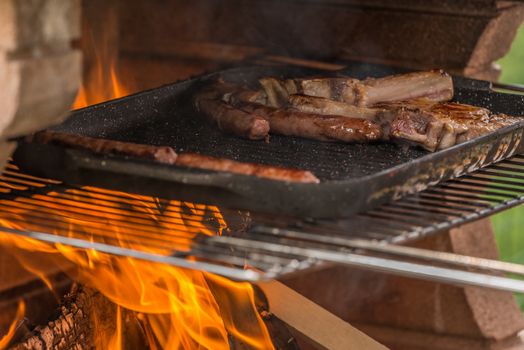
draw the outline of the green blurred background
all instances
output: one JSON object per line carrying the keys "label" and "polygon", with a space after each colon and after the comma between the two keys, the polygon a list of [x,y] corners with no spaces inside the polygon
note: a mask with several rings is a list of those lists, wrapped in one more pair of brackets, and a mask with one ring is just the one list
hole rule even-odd
{"label": "green blurred background", "polygon": [[[524,264],[524,205],[501,213],[494,216],[492,220],[495,228],[496,238],[502,260]],[[524,25],[522,25],[519,30],[516,38],[512,45],[510,52],[497,63],[502,67],[502,73],[500,81],[505,83],[524,84]],[[520,305],[520,309],[524,311],[524,295],[517,295],[517,299]]]}

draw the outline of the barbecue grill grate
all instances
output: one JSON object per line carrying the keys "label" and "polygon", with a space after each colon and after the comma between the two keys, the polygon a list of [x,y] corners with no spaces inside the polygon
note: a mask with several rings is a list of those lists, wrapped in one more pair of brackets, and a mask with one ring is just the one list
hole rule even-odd
{"label": "barbecue grill grate", "polygon": [[[215,273],[239,280],[255,281],[301,271],[326,262],[337,263],[404,275],[463,285],[474,285],[514,291],[524,292],[524,282],[491,274],[495,271],[524,275],[524,267],[514,264],[405,247],[396,245],[479,219],[524,202],[524,155],[516,156],[457,179],[450,180],[421,192],[381,206],[375,209],[339,221],[277,219],[251,213],[249,229],[244,230],[246,215],[224,209],[134,195],[91,187],[79,187],[48,179],[39,178],[22,173],[11,163],[0,177],[0,231],[51,243],[56,243],[84,249],[92,249],[114,255],[125,256]],[[225,227],[220,218],[223,213],[228,219],[228,223],[233,230],[220,236],[205,234],[206,229],[217,232]],[[428,261],[432,264],[443,263],[446,267],[429,266]],[[82,229],[74,230],[75,225],[81,225]],[[478,271],[463,271],[464,267]]]}

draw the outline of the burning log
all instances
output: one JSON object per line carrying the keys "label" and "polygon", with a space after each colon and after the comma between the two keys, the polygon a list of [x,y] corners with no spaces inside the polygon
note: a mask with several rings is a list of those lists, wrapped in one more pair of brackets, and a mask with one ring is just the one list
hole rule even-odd
{"label": "burning log", "polygon": [[[117,324],[117,306],[99,292],[89,288],[74,285],[70,293],[66,295],[62,304],[58,311],[58,317],[44,326],[38,326],[20,342],[11,346],[9,350],[49,350],[90,349],[101,346],[100,341],[109,338],[115,332]],[[142,349],[147,347],[145,336],[141,329],[139,321],[133,312],[123,310],[120,319],[124,320],[122,328],[124,334],[122,342],[125,349]]]}

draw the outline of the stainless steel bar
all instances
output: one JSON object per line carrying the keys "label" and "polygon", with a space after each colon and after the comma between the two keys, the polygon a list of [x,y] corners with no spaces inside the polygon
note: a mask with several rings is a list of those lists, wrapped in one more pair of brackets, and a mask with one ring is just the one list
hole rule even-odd
{"label": "stainless steel bar", "polygon": [[439,215],[458,217],[462,215],[461,211],[462,212],[472,212],[476,210],[469,208],[450,207],[443,204],[437,205],[439,204],[423,203],[410,203],[406,201],[399,200],[399,201],[384,205],[384,206],[389,207],[402,208],[408,210],[420,211],[424,212],[433,213]]}
{"label": "stainless steel bar", "polygon": [[314,242],[320,242],[326,244],[334,244],[349,248],[355,248],[395,255],[405,257],[413,258],[459,266],[463,267],[487,270],[494,272],[512,273],[524,276],[524,266],[522,265],[495,260],[461,255],[452,253],[435,251],[404,246],[394,245],[366,240],[354,239],[337,236],[326,236],[311,234],[299,231],[262,227],[258,226],[253,229],[253,232],[286,237]]}
{"label": "stainless steel bar", "polygon": [[397,206],[395,202],[393,202],[384,205],[378,208],[373,210],[372,212],[376,212],[393,213],[393,214],[409,216],[418,219],[428,219],[432,222],[439,220],[448,220],[450,216],[455,218],[457,215],[456,213],[450,215],[433,210],[421,207],[413,208],[403,208],[401,204]]}
{"label": "stainless steel bar", "polygon": [[[524,281],[503,277],[494,276],[464,271],[460,271],[447,268],[437,267],[413,263],[343,252],[337,252],[297,247],[264,242],[262,244],[248,240],[234,237],[209,237],[210,242],[215,243],[220,240],[222,244],[229,244],[269,252],[283,252],[300,255],[321,260],[374,271],[388,273],[407,277],[420,278],[428,280],[462,286],[474,286],[488,288],[513,292],[524,293]],[[265,277],[272,277],[268,275]]]}
{"label": "stainless steel bar", "polygon": [[467,189],[450,186],[444,184],[437,187],[426,189],[423,194],[435,195],[447,198],[449,197],[454,198],[473,200],[484,203],[489,207],[491,202],[499,202],[503,199],[496,200],[492,198],[488,198],[477,195],[468,194]]}
{"label": "stainless steel bar", "polygon": [[[488,190],[497,190],[512,193],[516,193],[520,194],[524,193],[524,189],[520,189],[513,187],[511,187],[489,183],[484,184],[476,182],[471,179],[462,179],[458,180],[450,180],[448,183],[471,186],[478,188],[487,189],[482,191],[486,195]],[[496,191],[492,193],[497,193]]]}
{"label": "stainless steel bar", "polygon": [[484,177],[479,174],[475,174],[477,175],[473,175],[465,176],[464,179],[473,181],[477,181],[488,184],[498,184],[514,186],[520,188],[520,187],[524,187],[524,182],[520,182],[503,179],[493,177],[489,178]]}
{"label": "stainless steel bar", "polygon": [[[139,199],[134,199],[130,198],[126,201],[119,202],[102,199],[92,196],[88,194],[84,196],[75,194],[57,192],[53,195],[45,194],[41,195],[36,201],[43,201],[45,205],[48,202],[54,205],[58,204],[56,199],[60,200],[67,201],[68,207],[77,208],[84,210],[85,206],[78,205],[83,204],[94,205],[93,201],[96,201],[97,210],[98,208],[102,212],[113,211],[117,208],[122,207],[122,205],[126,205],[125,210],[121,215],[128,216],[133,216],[129,214],[139,213],[144,216],[145,212],[135,209],[139,207],[144,208],[151,208],[146,205],[146,203],[142,204]],[[175,200],[174,201],[169,202],[169,208],[167,208],[162,211],[162,215],[166,217],[171,217],[180,218],[179,214],[190,209],[181,205],[177,204]],[[26,198],[29,200],[34,200],[32,193],[18,193],[12,198]],[[157,203],[151,201],[149,204],[156,205]]]}
{"label": "stainless steel bar", "polygon": [[[482,195],[484,199],[488,200],[492,197],[500,197],[505,199],[513,199],[518,197],[518,195],[514,195],[507,193],[509,191],[503,192],[498,192],[492,191],[480,185],[475,184],[471,185],[464,182],[455,181],[453,182],[449,181],[444,185],[439,186],[442,188],[456,190],[464,191],[468,193],[474,193],[478,195]],[[483,188],[483,190],[479,190],[478,188]],[[474,186],[476,188],[470,188]]]}
{"label": "stainless steel bar", "polygon": [[[201,221],[192,218],[188,215],[170,215],[166,211],[157,213],[155,219],[152,218],[153,213],[137,210],[126,206],[125,209],[112,207],[104,207],[99,201],[95,202],[100,205],[97,206],[98,210],[81,206],[79,201],[76,206],[74,201],[63,203],[57,202],[56,199],[61,199],[61,197],[49,196],[51,197],[41,196],[36,198],[29,196],[21,196],[14,200],[4,200],[0,198],[0,206],[3,201],[13,207],[18,207],[19,209],[30,208],[35,212],[48,213],[53,212],[55,215],[57,210],[63,211],[65,217],[74,217],[74,215],[78,215],[95,220],[106,220],[110,219],[116,222],[121,221],[123,226],[130,226],[130,222],[135,223],[139,223],[145,227],[149,227],[156,230],[160,224],[171,225],[182,225],[186,227],[201,227]],[[94,206],[92,201],[89,206]],[[181,219],[185,222],[180,223]],[[149,210],[152,208],[143,208]]]}
{"label": "stainless steel bar", "polygon": [[[2,207],[5,212],[9,212],[15,215],[20,215],[20,209],[28,212],[23,213],[28,219],[37,217],[43,220],[60,222],[66,220],[74,220],[78,222],[79,216],[67,216],[72,212],[69,212],[63,208],[60,208],[60,212],[55,209],[55,212],[49,211],[43,211],[36,205],[28,207],[32,210],[31,211],[27,211],[27,207],[20,206],[15,202],[10,202],[9,205],[4,205],[0,202],[0,207]],[[133,222],[129,223],[122,219],[116,219],[108,220],[108,218],[94,216],[87,213],[77,213],[77,215],[81,216],[86,223],[97,221],[101,224],[107,224],[109,220],[114,224],[118,224],[120,228],[125,228],[131,230],[136,230],[138,224],[140,231],[148,233],[150,236],[154,236],[161,227],[162,222],[159,222],[156,226],[152,221],[151,223],[143,222]],[[168,234],[175,237],[182,237],[187,236],[188,231],[186,225],[182,224],[172,224],[172,228],[168,231],[167,229],[163,230],[170,233]],[[55,219],[50,215],[55,215]]]}
{"label": "stainless steel bar", "polygon": [[506,173],[498,172],[490,170],[484,169],[480,169],[476,172],[480,175],[485,175],[498,177],[507,178],[517,179],[524,180],[524,176],[510,173]]}
{"label": "stainless steel bar", "polygon": [[439,197],[424,196],[420,195],[400,199],[399,202],[406,202],[414,204],[422,203],[422,205],[433,206],[446,209],[455,209],[461,211],[466,211],[466,212],[478,210],[478,208],[485,208],[490,206],[486,204],[478,203],[467,201],[462,201],[450,199],[443,196]]}
{"label": "stainless steel bar", "polygon": [[252,270],[245,270],[203,262],[189,260],[172,256],[167,256],[125,248],[118,247],[111,245],[56,235],[38,232],[21,231],[4,227],[0,227],[0,231],[6,233],[34,239],[51,244],[61,244],[82,249],[92,250],[117,256],[134,258],[152,262],[166,264],[178,267],[213,273],[234,279],[255,282],[262,278],[262,274]]}
{"label": "stainless steel bar", "polygon": [[[113,232],[104,231],[100,229],[96,230],[90,229],[89,232],[75,232],[75,237],[80,238],[87,241],[101,241],[108,244],[112,241],[117,245],[131,245],[136,244],[146,248],[161,249],[165,250],[169,248],[176,249],[176,244],[183,245],[189,245],[191,240],[189,237],[174,238],[168,239],[161,239],[150,234],[138,231],[125,233],[125,237],[119,237]],[[49,232],[54,232],[54,234],[68,237],[69,234],[68,229],[60,228],[55,225],[49,224],[42,220],[38,220],[32,217],[22,219],[16,218],[9,218],[9,221],[16,224],[22,228],[27,222],[27,220],[32,220],[37,223],[40,230],[49,230]],[[31,231],[27,227],[23,229],[25,230]]]}
{"label": "stainless steel bar", "polygon": [[524,87],[523,85],[513,84],[509,84],[497,82],[491,82],[492,88],[497,89],[516,92],[523,92],[524,94]]}

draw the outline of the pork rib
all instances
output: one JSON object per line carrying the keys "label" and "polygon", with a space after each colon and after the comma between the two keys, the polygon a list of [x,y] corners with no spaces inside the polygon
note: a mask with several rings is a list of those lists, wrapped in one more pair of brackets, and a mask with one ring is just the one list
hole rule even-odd
{"label": "pork rib", "polygon": [[359,107],[342,102],[331,100],[326,98],[302,95],[289,95],[289,102],[290,106],[302,112],[326,115],[338,115],[353,118],[375,120],[376,116],[383,110],[376,108]]}
{"label": "pork rib", "polygon": [[453,85],[452,78],[442,70],[432,70],[391,76],[380,78],[369,78],[362,81],[351,78],[323,78],[289,79],[281,83],[287,90],[289,94],[301,94],[318,97],[322,97],[358,106],[372,106],[379,103],[424,98],[435,102],[448,101],[453,98]]}

